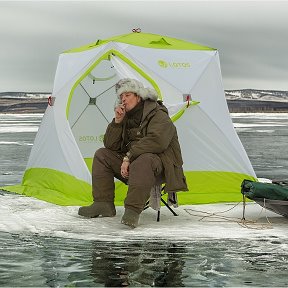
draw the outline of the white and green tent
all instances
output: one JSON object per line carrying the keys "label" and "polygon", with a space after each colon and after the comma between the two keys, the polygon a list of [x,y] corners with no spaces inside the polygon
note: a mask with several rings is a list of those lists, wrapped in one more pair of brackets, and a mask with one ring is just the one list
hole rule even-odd
{"label": "white and green tent", "polygon": [[[37,198],[60,205],[88,205],[92,202],[91,187],[91,165],[95,150],[103,146],[103,135],[114,114],[113,109],[116,98],[115,84],[119,79],[128,77],[140,80],[147,87],[153,87],[169,110],[170,116],[177,127],[184,160],[184,169],[190,192],[179,192],[178,196],[180,204],[188,204],[237,201],[241,199],[240,186],[243,179],[256,180],[256,176],[245,151],[234,129],[227,106],[223,87],[218,53],[216,49],[160,35],[141,33],[132,33],[97,41],[89,45],[67,51],[60,55],[56,73],[51,102],[46,111],[36,137],[21,185],[5,187],[1,189]],[[128,187],[116,180],[116,205],[122,205]]]}

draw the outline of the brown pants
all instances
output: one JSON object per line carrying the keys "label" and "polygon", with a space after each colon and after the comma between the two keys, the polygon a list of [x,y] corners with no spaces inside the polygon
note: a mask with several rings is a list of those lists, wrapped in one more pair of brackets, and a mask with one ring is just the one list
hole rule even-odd
{"label": "brown pants", "polygon": [[128,190],[126,198],[124,202],[124,206],[135,211],[140,214],[143,211],[145,204],[149,198],[151,189],[155,184],[161,182],[163,170],[163,166],[161,160],[157,154],[147,153],[141,155],[129,165],[129,178],[126,179],[121,176],[120,170],[123,159],[123,155],[119,155],[117,152],[104,148],[100,148],[95,152],[92,169],[92,177],[93,197],[95,202],[114,202],[115,192],[114,177],[129,185],[128,186]]}

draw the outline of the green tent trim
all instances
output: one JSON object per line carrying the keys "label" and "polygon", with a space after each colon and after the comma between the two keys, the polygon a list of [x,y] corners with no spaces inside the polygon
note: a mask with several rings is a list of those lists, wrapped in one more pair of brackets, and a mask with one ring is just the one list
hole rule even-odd
{"label": "green tent trim", "polygon": [[[89,205],[93,202],[91,185],[68,174],[56,170],[45,168],[33,168],[26,170],[21,185],[2,187],[0,189],[36,198],[48,202],[63,206],[82,206]],[[178,192],[179,205],[204,204],[226,202],[238,202],[242,200],[241,188],[241,184],[244,179],[248,179],[254,181],[258,181],[251,176],[239,173],[216,171],[193,171],[185,173],[189,190],[188,192]],[[115,206],[122,206],[127,193],[127,186],[118,180],[115,184]],[[203,182],[207,184],[203,190]],[[215,190],[215,186],[220,188]]]}
{"label": "green tent trim", "polygon": [[187,50],[217,50],[217,49],[189,42],[171,37],[148,33],[144,33],[132,33],[115,36],[107,39],[102,40],[98,40],[95,42],[76,48],[71,49],[63,52],[66,53],[73,53],[86,51],[110,42],[117,42],[124,43],[137,46],[156,49]]}

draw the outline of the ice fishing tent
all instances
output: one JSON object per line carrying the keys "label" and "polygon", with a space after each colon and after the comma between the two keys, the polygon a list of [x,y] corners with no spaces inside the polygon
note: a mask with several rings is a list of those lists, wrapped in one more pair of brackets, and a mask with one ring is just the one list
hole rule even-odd
{"label": "ice fishing tent", "polygon": [[[91,190],[91,166],[94,153],[96,149],[103,146],[103,136],[107,125],[113,118],[113,108],[116,97],[114,84],[120,79],[128,77],[137,79],[143,82],[145,86],[154,88],[169,109],[170,115],[177,127],[184,160],[184,169],[190,191],[178,194],[180,204],[238,201],[241,199],[240,187],[243,179],[256,180],[255,174],[245,151],[234,129],[228,110],[223,87],[218,53],[215,49],[160,35],[141,33],[132,33],[97,41],[89,45],[67,51],[61,54],[59,58],[51,101],[45,113],[34,143],[21,185],[5,187],[6,190],[30,196],[61,205],[88,205],[92,201]],[[116,181],[116,204],[121,206],[127,188],[124,184]]]}

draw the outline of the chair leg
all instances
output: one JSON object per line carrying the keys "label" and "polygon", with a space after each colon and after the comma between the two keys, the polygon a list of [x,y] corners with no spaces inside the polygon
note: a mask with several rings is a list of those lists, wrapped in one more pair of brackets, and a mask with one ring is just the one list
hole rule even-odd
{"label": "chair leg", "polygon": [[149,200],[148,200],[145,205],[143,210],[145,210],[149,208]]}
{"label": "chair leg", "polygon": [[[174,216],[178,216],[178,214],[171,208],[170,207],[168,204],[162,197],[164,195],[163,193],[165,186],[163,186],[161,190],[161,198],[160,196],[161,201],[170,211]],[[173,199],[170,199],[169,197],[169,201],[174,204],[178,203],[177,202],[175,195],[175,192],[172,196]],[[160,220],[160,210],[158,210],[157,213],[157,222],[161,221]],[[148,200],[145,205],[144,209],[142,210],[147,210],[145,209],[149,208],[149,201],[151,200]]]}
{"label": "chair leg", "polygon": [[165,200],[162,199],[162,197],[161,197],[161,201],[171,212],[174,216],[178,216],[178,214],[172,209],[170,207]]}

